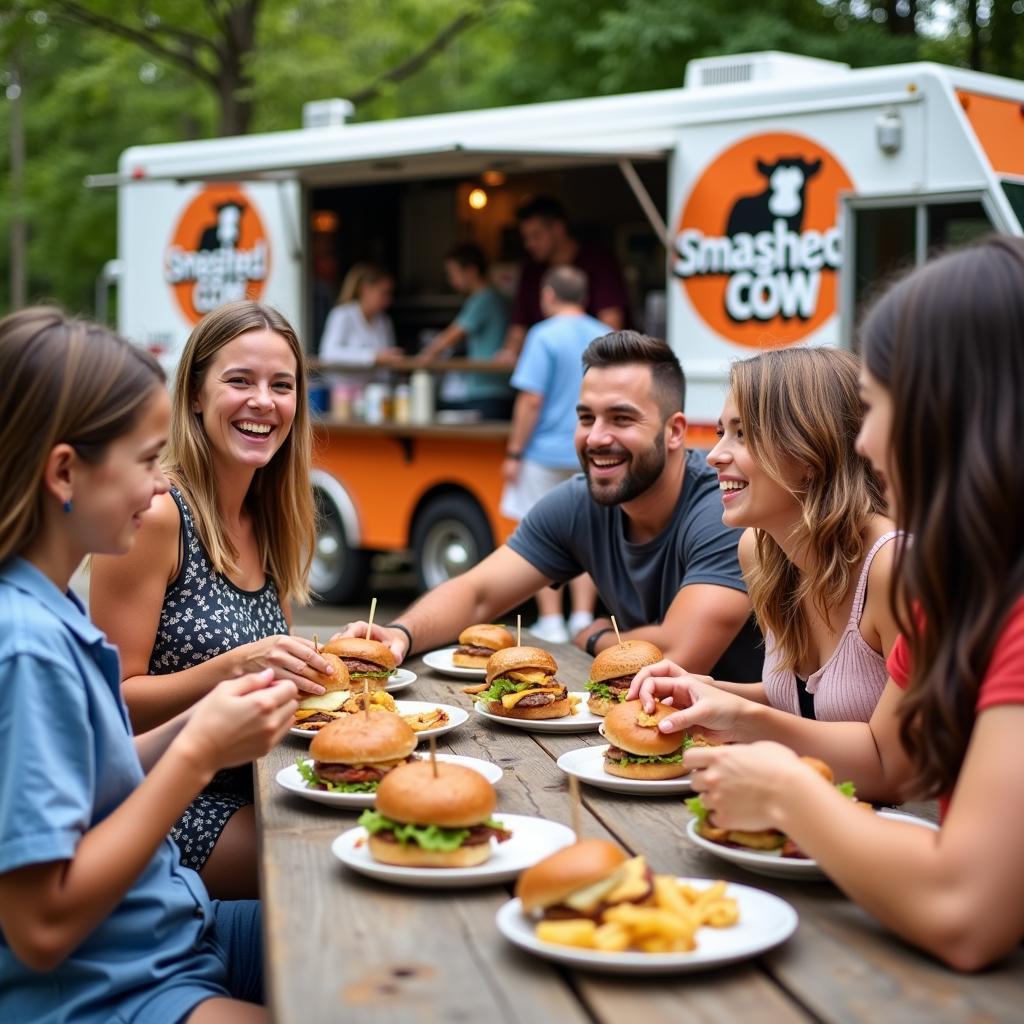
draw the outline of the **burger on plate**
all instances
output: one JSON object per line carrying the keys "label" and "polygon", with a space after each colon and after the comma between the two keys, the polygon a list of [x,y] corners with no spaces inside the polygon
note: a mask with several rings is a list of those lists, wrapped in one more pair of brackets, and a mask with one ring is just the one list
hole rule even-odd
{"label": "burger on plate", "polygon": [[520,875],[515,890],[525,912],[549,919],[588,918],[598,921],[605,910],[620,903],[642,903],[650,899],[653,889],[652,874],[642,855],[630,858],[615,844],[603,839],[584,839],[562,849],[538,862]]}
{"label": "burger on plate", "polygon": [[657,725],[677,709],[659,702],[652,714],[645,713],[640,699],[616,704],[606,715],[603,728],[605,737],[610,744],[604,755],[604,771],[609,774],[629,779],[644,780],[667,780],[682,777],[690,772],[683,760],[684,748],[691,744],[685,733],[661,733]]}
{"label": "burger on plate", "polygon": [[470,768],[448,762],[419,761],[397,768],[386,776],[377,791],[375,810],[363,812],[358,822],[369,832],[369,851],[375,860],[388,864],[413,867],[464,868],[482,864],[491,857],[491,839],[501,842],[511,839],[511,832],[491,817],[497,802],[493,786],[479,773]]}
{"label": "burger on plate", "polygon": [[510,632],[503,626],[490,624],[476,624],[468,627],[459,634],[458,641],[459,645],[452,654],[452,663],[456,666],[485,669],[488,660],[496,651],[514,646],[515,641]]}
{"label": "burger on plate", "polygon": [[[795,843],[783,833],[774,829],[750,831],[723,829],[711,825],[708,819],[709,813],[699,795],[686,800],[687,807],[697,819],[697,833],[710,841],[729,846],[766,853],[782,857],[801,858],[805,856]],[[831,768],[824,762],[814,757],[805,756],[800,758],[830,783],[834,783],[834,775]],[[837,789],[857,804],[852,781],[836,784]],[[872,809],[870,804],[862,803],[863,808]]]}
{"label": "burger on plate", "polygon": [[375,793],[382,778],[398,766],[413,761],[417,738],[411,727],[397,714],[346,715],[325,725],[311,741],[309,753],[313,759],[312,763],[300,759],[298,766],[300,773],[311,787],[339,793]]}
{"label": "burger on plate", "polygon": [[663,658],[662,652],[654,644],[641,640],[627,640],[604,649],[595,657],[590,669],[590,681],[585,685],[590,694],[587,707],[594,715],[605,716],[615,704],[625,701],[630,686],[636,673],[644,666],[654,664]]}
{"label": "burger on plate", "polygon": [[561,718],[573,713],[576,699],[569,697],[566,687],[556,680],[557,664],[549,653],[537,647],[513,646],[498,651],[489,658],[486,667],[486,689],[476,695],[476,700],[482,702],[487,713],[503,717],[534,720]]}
{"label": "burger on plate", "polygon": [[350,698],[351,682],[348,669],[340,657],[323,649],[317,653],[334,666],[334,673],[329,675],[311,671],[306,673],[313,681],[324,687],[325,693],[318,695],[309,695],[300,701],[294,717],[294,723],[297,728],[316,732],[324,725],[342,715],[342,706]]}
{"label": "burger on plate", "polygon": [[353,684],[353,689],[358,690],[362,688],[364,679],[369,679],[371,689],[383,689],[386,685],[387,681],[397,670],[395,659],[388,645],[381,642],[357,637],[348,637],[333,639],[324,647],[324,651],[338,656],[345,665]]}

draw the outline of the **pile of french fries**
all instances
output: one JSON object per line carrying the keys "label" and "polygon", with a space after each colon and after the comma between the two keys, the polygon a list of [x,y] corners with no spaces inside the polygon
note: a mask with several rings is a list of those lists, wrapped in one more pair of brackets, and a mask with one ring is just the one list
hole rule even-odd
{"label": "pile of french fries", "polygon": [[650,953],[687,952],[696,949],[696,932],[702,925],[724,929],[739,921],[739,909],[736,900],[725,895],[726,882],[718,881],[702,891],[666,875],[659,875],[654,878],[652,905],[622,903],[603,911],[600,922],[589,919],[577,919],[542,921],[536,925],[536,938],[545,942],[607,952],[639,951]]}

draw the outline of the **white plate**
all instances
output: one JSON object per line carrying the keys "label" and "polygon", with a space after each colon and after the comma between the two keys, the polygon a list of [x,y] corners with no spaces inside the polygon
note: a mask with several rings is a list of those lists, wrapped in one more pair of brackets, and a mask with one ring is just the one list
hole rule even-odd
{"label": "white plate", "polygon": [[[406,689],[416,681],[417,675],[408,669],[398,668],[394,674],[388,680],[384,689],[389,692],[395,692]],[[361,691],[357,680],[352,689],[353,694]]]}
{"label": "white plate", "polygon": [[591,713],[587,707],[587,699],[590,695],[585,691],[573,691],[572,695],[580,699],[575,714],[566,717],[546,720],[534,720],[518,719],[495,715],[485,711],[481,702],[474,702],[475,711],[490,721],[534,732],[565,733],[573,733],[597,730],[603,719]]}
{"label": "white plate", "polygon": [[[524,913],[518,899],[510,900],[499,909],[496,918],[498,929],[514,945],[545,958],[574,967],[598,970],[604,973],[634,974],[645,973],[681,973],[711,968],[756,956],[782,943],[792,935],[798,924],[797,912],[789,903],[770,893],[744,885],[729,882],[726,895],[738,900],[740,916],[736,925],[725,928],[700,927],[696,936],[697,948],[691,952],[661,953],[626,952],[610,953],[542,942],[535,937],[535,920]],[[704,889],[714,883],[710,879],[681,878],[678,880]]]}
{"label": "white plate", "polygon": [[[421,741],[432,736],[436,737],[446,734],[466,722],[470,716],[464,709],[451,705],[420,701],[399,701],[395,702],[400,715],[414,714],[436,708],[440,708],[448,713],[448,722],[444,725],[418,732],[417,739]],[[317,734],[317,730],[306,730],[293,726],[289,731],[290,735],[309,740]],[[371,714],[378,714],[387,712],[372,711]]]}
{"label": "white plate", "polygon": [[[743,849],[722,844],[708,840],[697,833],[697,818],[691,818],[686,829],[688,838],[696,845],[721,858],[755,873],[770,877],[784,878],[823,879],[827,877],[815,860],[808,858],[783,857],[777,853]],[[880,810],[878,814],[883,817],[906,822],[937,830],[937,825],[915,816],[894,811]]]}
{"label": "white plate", "polygon": [[418,868],[382,864],[373,859],[365,842],[367,832],[361,827],[351,829],[338,836],[332,843],[332,852],[349,868],[359,873],[398,885],[427,888],[458,888],[495,884],[513,879],[523,870],[561,848],[575,842],[575,834],[566,826],[540,818],[495,812],[493,817],[514,833],[505,843],[492,843],[492,857],[484,864],[467,868]]}
{"label": "white plate", "polygon": [[451,659],[456,647],[449,647],[425,653],[422,657],[424,664],[442,674],[455,677],[484,679],[486,675],[486,669],[455,665]]}
{"label": "white plate", "polygon": [[662,795],[688,793],[693,791],[689,776],[666,780],[641,780],[622,778],[604,772],[604,752],[608,749],[607,745],[579,748],[565,753],[558,758],[557,765],[566,774],[575,776],[584,783],[615,792],[636,795]]}
{"label": "white plate", "polygon": [[[375,793],[341,793],[315,789],[308,787],[298,770],[297,765],[293,764],[282,769],[277,773],[276,780],[281,787],[290,792],[317,803],[352,809],[373,807],[375,799]],[[475,758],[458,755],[437,753],[437,760],[466,766],[480,773],[493,785],[497,784],[503,776],[503,771],[498,765]]]}

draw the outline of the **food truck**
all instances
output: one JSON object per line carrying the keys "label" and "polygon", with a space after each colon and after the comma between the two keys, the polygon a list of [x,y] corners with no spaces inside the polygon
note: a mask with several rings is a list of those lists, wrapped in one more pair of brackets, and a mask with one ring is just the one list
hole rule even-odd
{"label": "food truck", "polygon": [[[122,155],[118,172],[92,181],[119,188],[119,328],[172,363],[195,322],[220,302],[248,295],[276,306],[297,325],[312,354],[344,270],[358,260],[372,260],[393,270],[398,289],[391,313],[400,344],[413,354],[422,338],[452,320],[461,301],[444,286],[443,255],[457,242],[474,241],[487,253],[498,286],[513,289],[520,253],[515,211],[524,198],[552,195],[565,205],[575,236],[613,251],[627,277],[633,326],[668,339],[685,367],[691,446],[707,445],[719,412],[730,361],[769,347],[799,344],[852,346],[856,311],[866,294],[887,273],[990,231],[1021,234],[1024,217],[1024,83],[926,63],[853,70],[843,64],[774,52],[690,61],[680,89],[352,124],[344,100],[315,105],[308,126],[299,130],[131,148]],[[370,551],[411,551],[422,587],[428,587],[472,564],[507,536],[513,526],[498,511],[507,423],[351,421],[328,412],[320,422],[313,486],[323,515],[313,586],[332,601],[348,598],[363,579]]]}

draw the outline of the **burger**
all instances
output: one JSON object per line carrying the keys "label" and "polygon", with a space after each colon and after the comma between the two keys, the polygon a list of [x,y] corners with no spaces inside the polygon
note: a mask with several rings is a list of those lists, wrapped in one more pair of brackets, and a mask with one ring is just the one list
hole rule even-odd
{"label": "burger", "polygon": [[387,681],[397,670],[395,659],[388,645],[381,642],[357,637],[335,638],[325,646],[324,651],[339,657],[346,667],[355,689],[362,689],[364,679],[369,679],[371,689],[384,689]]}
{"label": "burger", "polygon": [[312,763],[302,760],[298,762],[299,771],[310,787],[340,793],[374,793],[382,779],[396,767],[415,760],[413,753],[417,743],[416,733],[400,716],[395,714],[348,715],[323,726],[309,744]]}
{"label": "burger", "polygon": [[564,848],[538,862],[520,875],[515,890],[525,912],[548,919],[589,918],[598,921],[607,909],[621,903],[643,903],[651,898],[653,890],[653,876],[642,855],[630,858],[615,844],[603,839],[584,839]]}
{"label": "burger", "polygon": [[478,624],[468,627],[460,633],[458,639],[459,645],[452,654],[452,663],[456,666],[485,669],[488,660],[496,651],[514,646],[514,638],[504,626],[488,624]]}
{"label": "burger", "polygon": [[689,770],[684,763],[684,749],[691,744],[685,733],[661,733],[658,728],[659,723],[677,709],[659,702],[651,715],[644,711],[641,701],[634,700],[616,704],[606,715],[604,723],[604,736],[610,742],[604,756],[604,771],[609,774],[629,779],[644,780],[667,780],[685,776]]}
{"label": "burger", "polygon": [[334,673],[330,675],[309,670],[306,674],[313,681],[324,687],[325,693],[318,695],[310,695],[300,701],[294,717],[294,723],[297,728],[312,731],[318,730],[327,723],[336,719],[342,715],[342,706],[350,698],[351,683],[348,668],[339,656],[321,649],[318,654],[334,667]]}
{"label": "burger", "polygon": [[475,699],[483,704],[488,713],[503,717],[532,720],[560,718],[572,714],[575,708],[575,699],[569,697],[566,687],[556,679],[557,665],[553,657],[542,649],[523,646],[512,646],[495,652],[489,659],[486,666],[486,689],[477,694]]}
{"label": "burger", "polygon": [[662,652],[654,644],[641,640],[628,640],[604,649],[595,657],[590,669],[590,681],[585,685],[590,694],[587,707],[595,715],[604,716],[618,703],[625,701],[630,686],[636,673],[644,666],[654,664],[663,658]]}
{"label": "burger", "polygon": [[[712,825],[708,820],[709,812],[699,795],[686,800],[686,805],[697,820],[696,830],[699,835],[715,843],[791,858],[803,858],[804,854],[795,843],[783,833],[774,829],[750,831],[723,829]],[[804,756],[800,758],[829,782],[834,784],[834,774],[826,763],[816,758]],[[836,783],[836,788],[847,797],[857,803],[853,782]],[[863,808],[872,809],[870,804],[862,803]]]}
{"label": "burger", "polygon": [[421,760],[398,768],[388,774],[377,791],[375,810],[363,812],[358,822],[369,832],[369,852],[378,861],[387,864],[414,867],[463,868],[483,864],[491,855],[491,839],[503,842],[511,838],[511,832],[491,817],[496,803],[494,788],[478,771],[452,763]]}

